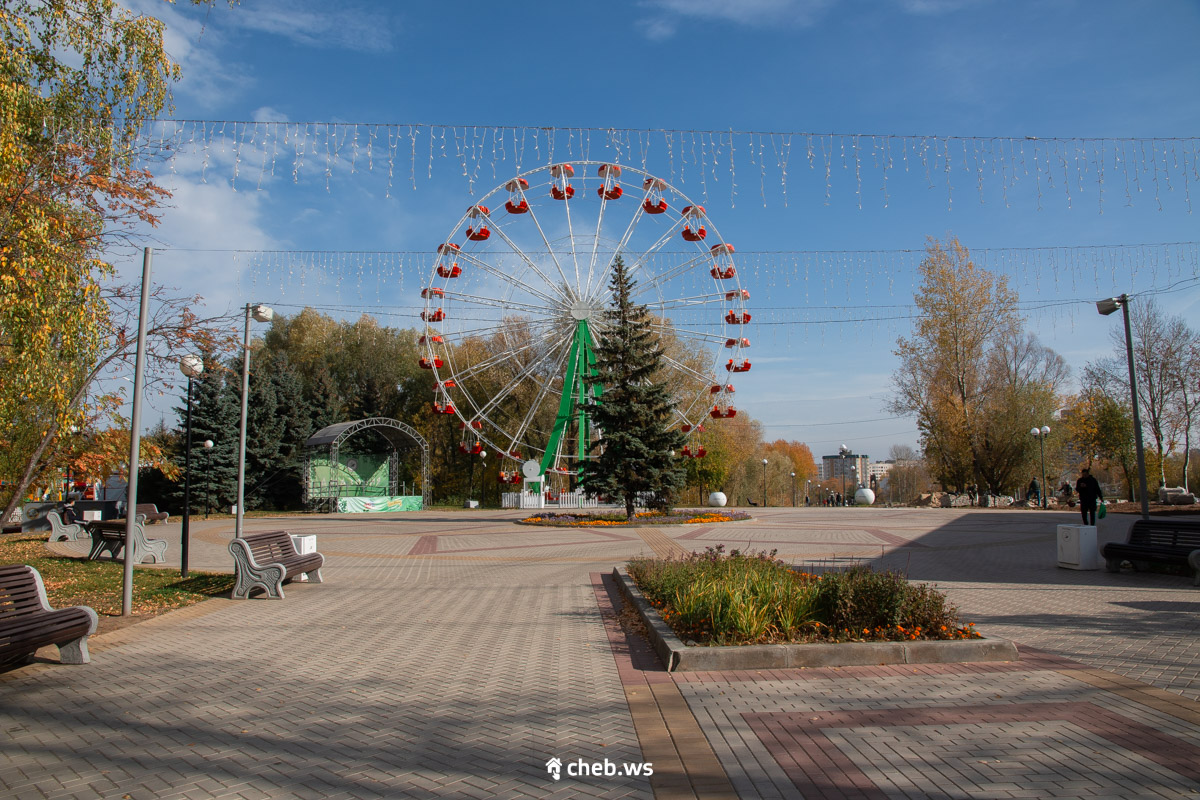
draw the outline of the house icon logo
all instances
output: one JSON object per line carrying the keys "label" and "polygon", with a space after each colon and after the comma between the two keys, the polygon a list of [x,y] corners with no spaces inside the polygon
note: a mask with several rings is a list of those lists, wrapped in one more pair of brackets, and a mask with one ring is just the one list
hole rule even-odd
{"label": "house icon logo", "polygon": [[560,780],[561,775],[562,761],[556,757],[552,757],[546,764],[547,771],[555,781]]}

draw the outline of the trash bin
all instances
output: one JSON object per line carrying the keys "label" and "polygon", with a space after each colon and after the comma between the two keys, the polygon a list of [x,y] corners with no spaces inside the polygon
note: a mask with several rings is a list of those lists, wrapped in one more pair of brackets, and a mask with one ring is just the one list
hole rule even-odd
{"label": "trash bin", "polygon": [[[299,555],[317,553],[317,539],[316,535],[304,535],[290,534],[294,548]],[[302,573],[297,577],[297,581],[304,582],[308,581],[308,574]]]}
{"label": "trash bin", "polygon": [[1057,562],[1059,567],[1080,570],[1098,570],[1102,564],[1097,543],[1097,528],[1093,526],[1064,524],[1057,527]]}

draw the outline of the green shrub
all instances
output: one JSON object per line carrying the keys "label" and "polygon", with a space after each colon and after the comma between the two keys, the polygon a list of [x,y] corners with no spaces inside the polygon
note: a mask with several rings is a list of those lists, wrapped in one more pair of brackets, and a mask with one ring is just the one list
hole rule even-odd
{"label": "green shrub", "polygon": [[775,551],[744,554],[735,549],[726,554],[721,544],[681,558],[638,558],[628,562],[628,573],[680,638],[707,644],[736,644],[802,641],[956,639],[977,637],[970,626],[959,626],[956,609],[947,603],[944,594],[926,585],[912,585],[899,573],[857,568],[845,572],[814,575],[799,573],[775,558]]}

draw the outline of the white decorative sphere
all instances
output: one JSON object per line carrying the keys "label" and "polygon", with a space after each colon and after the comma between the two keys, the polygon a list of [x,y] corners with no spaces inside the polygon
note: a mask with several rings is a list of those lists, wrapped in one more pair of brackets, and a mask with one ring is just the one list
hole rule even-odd
{"label": "white decorative sphere", "polygon": [[715,507],[724,507],[727,503],[727,496],[722,492],[713,492],[709,495],[708,502],[709,505]]}
{"label": "white decorative sphere", "polygon": [[855,503],[857,505],[870,505],[874,503],[875,499],[875,494],[871,489],[863,487],[857,490],[854,497]]}

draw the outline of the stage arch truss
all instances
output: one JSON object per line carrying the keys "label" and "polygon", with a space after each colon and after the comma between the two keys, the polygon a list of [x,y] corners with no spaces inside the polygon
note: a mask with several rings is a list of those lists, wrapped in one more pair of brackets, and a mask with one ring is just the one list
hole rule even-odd
{"label": "stage arch truss", "polygon": [[[431,487],[428,443],[420,433],[409,425],[394,419],[376,417],[330,425],[314,433],[305,443],[304,466],[304,503],[314,510],[335,511],[339,498],[362,495],[362,484],[348,480],[348,474],[355,468],[347,463],[354,460],[348,456],[343,460],[344,444],[356,434],[369,429],[381,435],[389,447],[387,455],[387,493],[390,497],[399,495],[398,477],[401,451],[415,445],[421,453],[421,494],[423,507],[428,507],[431,500]],[[319,461],[328,458],[329,469],[326,481],[315,478]]]}

